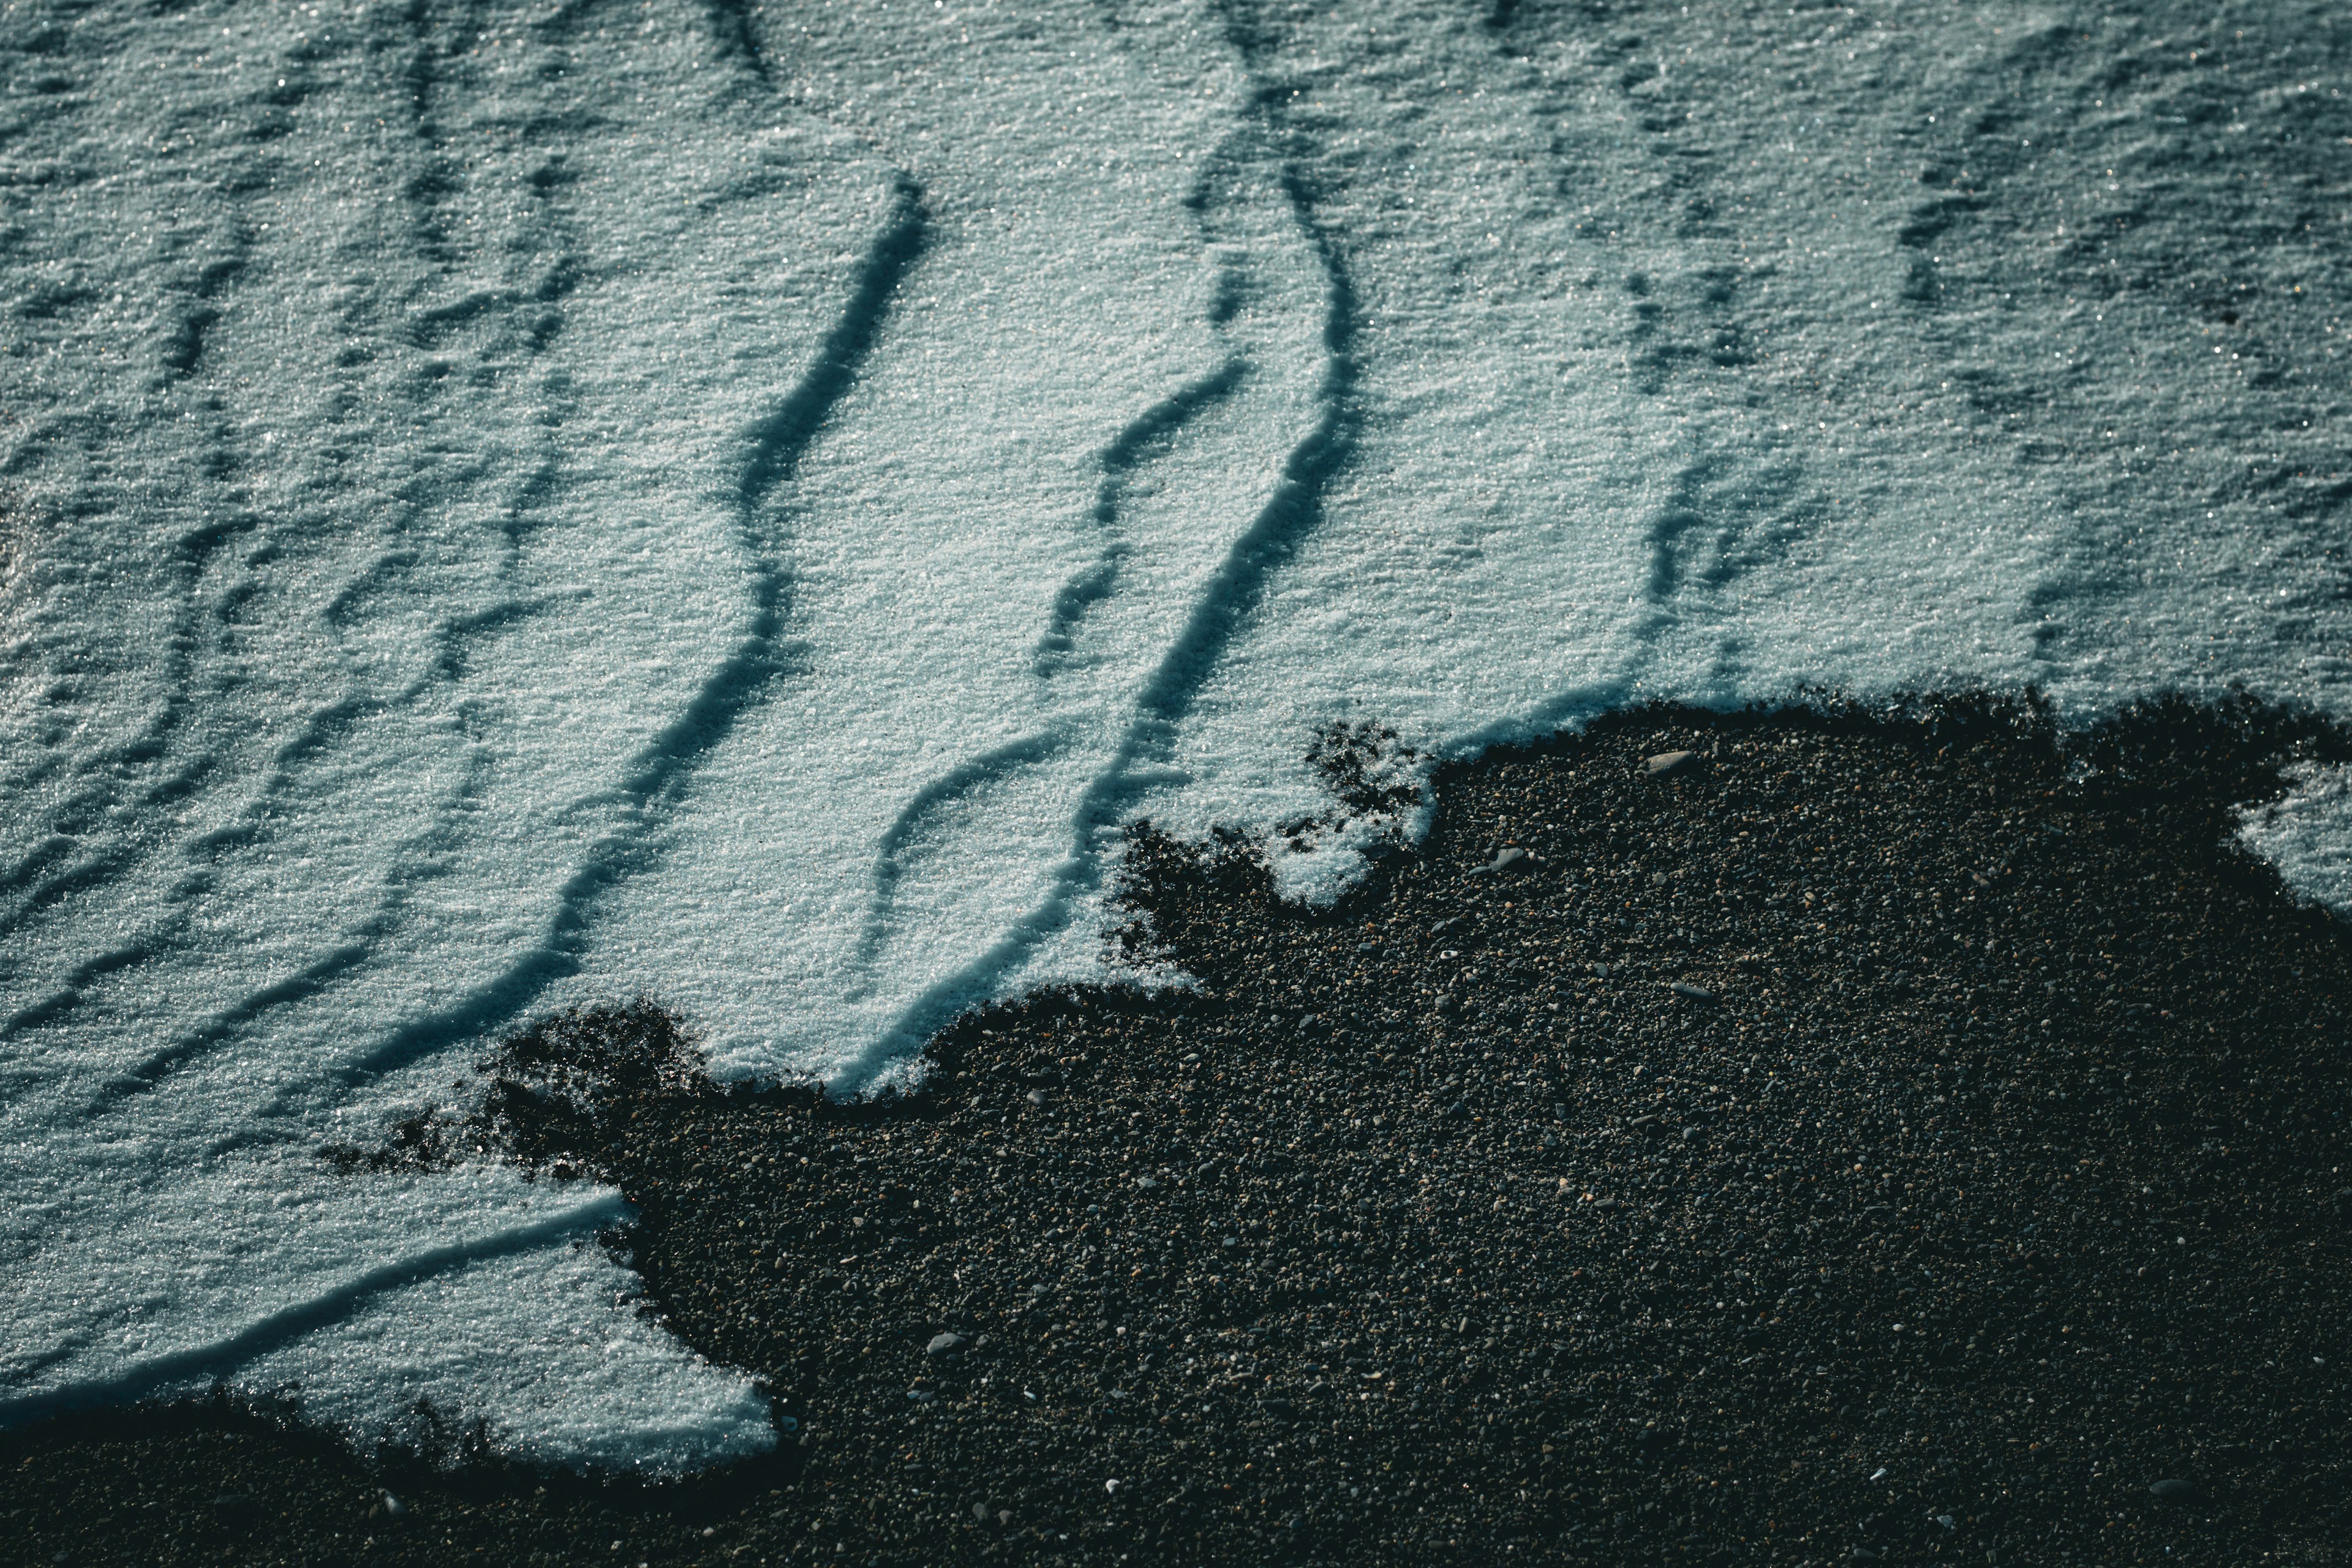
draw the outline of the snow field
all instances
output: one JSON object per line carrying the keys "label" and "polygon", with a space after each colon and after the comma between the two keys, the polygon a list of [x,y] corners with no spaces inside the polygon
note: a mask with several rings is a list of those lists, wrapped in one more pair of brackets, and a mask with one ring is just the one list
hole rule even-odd
{"label": "snow field", "polygon": [[[212,1384],[288,1397],[362,1444],[417,1436],[420,1405],[549,1463],[676,1471],[772,1442],[761,1401],[629,1309],[630,1275],[592,1238],[623,1216],[611,1194],[553,1192],[493,1163],[403,1175],[334,1175],[316,1152],[459,1095],[483,1043],[547,1008],[651,991],[701,1028],[720,1075],[815,1073],[848,1090],[887,1079],[956,1011],[1034,984],[1097,977],[1121,826],[1272,833],[1286,889],[1323,898],[1354,874],[1356,846],[1417,823],[1351,816],[1307,759],[1328,725],[1375,723],[1428,758],[1547,731],[1625,702],[2033,686],[2077,720],[2158,690],[2258,696],[2346,715],[2346,23],[2330,9],[1627,8],[1181,5],[198,5],[169,15],[0,5],[0,1420]],[[2352,832],[2340,780],[2319,773],[2246,831],[2299,888],[2343,907]]]}

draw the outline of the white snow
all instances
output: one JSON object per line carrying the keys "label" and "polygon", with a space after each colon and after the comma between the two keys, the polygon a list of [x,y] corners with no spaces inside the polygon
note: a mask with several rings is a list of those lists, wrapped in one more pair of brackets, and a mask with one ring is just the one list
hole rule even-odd
{"label": "white snow", "polygon": [[[677,1470],[771,1442],[762,1403],[630,1309],[631,1275],[592,1238],[621,1215],[611,1194],[553,1193],[492,1164],[422,1176],[333,1176],[315,1153],[450,1094],[486,1039],[561,1004],[655,993],[704,1031],[721,1074],[814,1071],[846,1089],[875,1081],[961,1007],[1097,970],[1118,828],[1309,826],[1277,870],[1296,895],[1328,896],[1380,824],[1342,821],[1306,749],[1332,722],[1382,723],[1431,757],[1555,729],[1622,703],[2037,687],[2075,721],[2160,690],[2255,695],[2347,717],[2346,107],[2335,68],[2352,23],[2316,4],[2146,21],[2079,7],[1499,7],[831,5],[76,7],[0,0],[0,1419],[210,1385],[287,1395],[363,1444],[415,1436],[418,1402],[551,1463]],[[2347,908],[2347,792],[2326,774],[2247,827],[2299,888]]]}
{"label": "white snow", "polygon": [[2303,897],[2340,912],[2352,911],[2352,768],[2300,763],[2289,769],[2290,790],[2286,796],[2246,812],[2242,817],[2241,838],[2258,855],[2273,863],[2284,881]]}

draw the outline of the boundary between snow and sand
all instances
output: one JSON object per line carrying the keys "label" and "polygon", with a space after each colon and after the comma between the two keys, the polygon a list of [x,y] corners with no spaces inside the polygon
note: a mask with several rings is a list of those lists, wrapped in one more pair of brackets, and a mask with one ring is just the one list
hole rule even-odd
{"label": "boundary between snow and sand", "polygon": [[[487,1133],[551,1181],[601,1178],[635,1200],[631,1250],[674,1332],[767,1381],[793,1432],[777,1454],[667,1488],[610,1488],[499,1466],[452,1476],[398,1459],[373,1472],[316,1436],[171,1413],[81,1416],[1,1437],[0,1488],[42,1550],[129,1552],[159,1530],[300,1553],[366,1532],[377,1558],[571,1547],[694,1563],[749,1549],[924,1565],[1024,1552],[1044,1561],[1370,1562],[1633,1561],[1658,1543],[1750,1548],[1790,1562],[1930,1550],[2134,1562],[2155,1542],[2226,1561],[2309,1549],[2342,1531],[2344,1159],[2352,943],[2229,837],[2239,803],[2276,784],[2280,751],[2343,742],[2288,718],[2161,704],[2059,752],[2049,729],[1964,703],[1894,721],[1877,713],[1628,711],[1555,740],[1444,765],[1431,835],[1323,910],[1280,900],[1257,858],[1137,840],[1134,896],[1197,990],[1047,994],[962,1020],[917,1093],[845,1103],[811,1089],[730,1092],[700,1078],[675,1022],[650,1009],[550,1020],[488,1063],[493,1099],[395,1159],[446,1160]],[[238,1505],[266,1475],[270,1507]]]}

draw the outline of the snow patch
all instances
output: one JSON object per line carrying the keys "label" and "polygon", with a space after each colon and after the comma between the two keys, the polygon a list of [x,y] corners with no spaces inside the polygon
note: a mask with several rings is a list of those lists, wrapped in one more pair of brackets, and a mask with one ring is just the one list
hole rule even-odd
{"label": "snow patch", "polygon": [[2293,765],[2285,774],[2293,787],[2281,800],[2247,810],[2242,815],[2240,837],[2255,854],[2273,864],[2285,883],[2301,896],[2346,916],[2352,916],[2352,766],[2305,763]]}

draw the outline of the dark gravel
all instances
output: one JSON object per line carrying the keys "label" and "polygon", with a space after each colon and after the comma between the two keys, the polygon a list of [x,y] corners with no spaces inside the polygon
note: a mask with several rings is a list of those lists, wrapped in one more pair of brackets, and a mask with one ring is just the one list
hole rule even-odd
{"label": "dark gravel", "polygon": [[1435,830],[1328,912],[1279,907],[1246,853],[1198,854],[1139,833],[1136,943],[1201,977],[1196,993],[1059,994],[965,1021],[940,1041],[920,1095],[845,1106],[797,1089],[724,1094],[698,1075],[689,1042],[652,1005],[551,1019],[486,1063],[487,1096],[343,1163],[461,1158],[493,1142],[558,1180],[598,1173],[642,1206],[627,1247],[675,1332],[767,1380],[790,1434],[773,1458],[667,1489],[520,1474],[446,1447],[370,1468],[300,1426],[222,1405],[84,1415],[0,1439],[0,1557],[11,1562],[1234,1563],[2315,1563],[2347,1562],[2347,1164],[2346,934],[2230,844],[2231,804],[2273,792],[2284,755],[2343,750],[2336,736],[2272,714],[2169,706],[2063,747],[2039,721],[1971,707],[1903,715],[1631,713],[1575,737],[1442,771]]}

